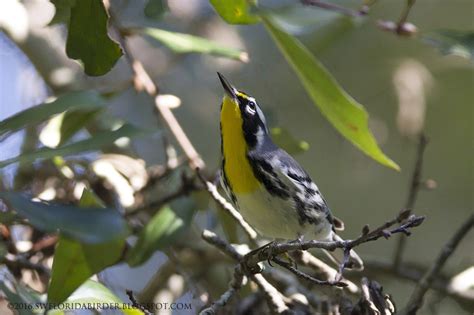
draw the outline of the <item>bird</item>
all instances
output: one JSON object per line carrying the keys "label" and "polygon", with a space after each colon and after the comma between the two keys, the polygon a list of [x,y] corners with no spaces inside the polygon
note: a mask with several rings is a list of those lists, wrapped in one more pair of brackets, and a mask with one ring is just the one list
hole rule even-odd
{"label": "bird", "polygon": [[[300,241],[304,240],[343,241],[336,231],[343,228],[343,222],[332,215],[327,203],[314,181],[296,160],[272,141],[264,114],[254,97],[232,86],[224,76],[218,72],[218,76],[225,92],[222,101],[220,111],[221,160],[220,183],[232,203],[250,225],[263,237],[278,240]],[[363,261],[352,249],[345,267],[349,269],[363,270]],[[342,264],[344,256],[344,249],[337,249],[331,252],[326,252],[335,263]]]}

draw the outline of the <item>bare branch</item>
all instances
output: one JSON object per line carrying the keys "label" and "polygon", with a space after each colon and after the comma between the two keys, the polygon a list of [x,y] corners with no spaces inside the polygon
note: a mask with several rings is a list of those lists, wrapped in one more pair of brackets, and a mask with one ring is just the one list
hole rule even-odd
{"label": "bare branch", "polygon": [[405,309],[404,313],[408,315],[414,315],[423,304],[423,298],[426,293],[446,262],[448,258],[452,255],[454,251],[465,236],[474,225],[474,215],[471,215],[461,226],[452,237],[444,246],[433,264],[418,283]]}
{"label": "bare branch", "polygon": [[212,183],[206,180],[201,173],[199,169],[196,169],[196,173],[201,182],[204,184],[207,190],[211,196],[222,209],[230,214],[244,230],[248,236],[251,240],[255,240],[257,237],[257,232],[249,225],[238,211],[222,196],[219,193],[216,186]]}
{"label": "bare branch", "polygon": [[131,68],[134,75],[133,79],[135,89],[138,91],[145,90],[147,94],[154,98],[155,102],[155,113],[159,113],[159,119],[161,117],[173,135],[188,159],[189,164],[192,169],[202,168],[206,165],[197,152],[169,107],[162,102],[160,102],[158,97],[159,89],[144,68],[142,63],[133,56],[127,42],[126,36],[129,36],[128,32],[122,29],[112,9],[108,0],[104,1],[104,3],[109,13],[111,25],[117,30],[118,38],[124,52],[126,58]]}
{"label": "bare branch", "polygon": [[[423,160],[424,152],[428,143],[428,140],[424,134],[421,134],[419,140],[417,148],[416,160],[414,169],[412,173],[411,180],[410,188],[407,200],[405,204],[405,208],[410,215],[415,205],[416,201],[422,182],[422,176]],[[395,251],[393,264],[395,269],[402,263],[403,254],[406,244],[406,238],[400,235]]]}
{"label": "bare branch", "polygon": [[389,221],[372,231],[366,233],[353,240],[339,241],[334,241],[330,242],[313,240],[305,242],[276,243],[261,250],[256,252],[255,254],[247,258],[245,262],[250,270],[259,270],[256,267],[259,262],[273,259],[274,257],[289,251],[298,250],[307,250],[311,248],[318,248],[331,251],[338,248],[342,248],[347,251],[363,243],[374,241],[382,237],[389,238],[392,234],[401,233],[408,235],[410,234],[409,229],[420,225],[423,221],[425,217],[419,216],[411,215],[402,223],[399,226],[392,228],[392,226],[402,221],[406,216],[406,211],[402,211],[395,219]]}

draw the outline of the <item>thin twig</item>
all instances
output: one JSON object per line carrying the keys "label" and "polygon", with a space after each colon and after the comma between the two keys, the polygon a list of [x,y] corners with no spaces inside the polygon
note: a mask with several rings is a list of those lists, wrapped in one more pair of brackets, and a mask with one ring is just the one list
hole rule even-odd
{"label": "thin twig", "polygon": [[[251,280],[255,282],[264,295],[268,305],[272,314],[293,314],[287,306],[284,300],[284,296],[273,286],[260,274],[256,274],[254,275],[248,275]],[[237,250],[214,233],[208,230],[204,230],[202,234],[203,239],[210,244],[215,246],[225,254],[231,257],[235,260],[240,263],[244,256],[237,252]],[[239,265],[235,268],[239,272],[243,272]]]}
{"label": "thin twig", "polygon": [[243,229],[251,240],[255,240],[257,237],[257,232],[249,225],[238,211],[222,196],[219,193],[216,186],[212,183],[204,178],[199,169],[196,169],[196,173],[201,182],[204,184],[207,190],[211,196],[221,208],[230,214],[237,222]]}
{"label": "thin twig", "polygon": [[188,159],[189,164],[192,169],[202,168],[206,165],[197,152],[174,115],[169,107],[158,99],[159,88],[154,82],[143,66],[143,64],[134,57],[127,42],[128,33],[123,30],[110,5],[109,1],[105,0],[104,3],[109,13],[111,25],[116,29],[118,35],[118,39],[124,52],[126,58],[132,70],[134,77],[134,86],[137,91],[145,90],[147,94],[154,98],[156,112],[165,123],[173,135]]}
{"label": "thin twig", "polygon": [[406,4],[404,8],[397,24],[397,28],[396,29],[397,33],[399,33],[403,32],[403,28],[408,18],[409,13],[416,1],[417,0],[406,0]]}
{"label": "thin twig", "polygon": [[34,263],[27,259],[19,255],[16,256],[10,253],[9,253],[4,256],[0,258],[0,264],[4,264],[10,269],[16,269],[14,268],[25,269],[34,270],[41,274],[47,275],[50,276],[51,272],[51,270],[45,266],[39,263]]}
{"label": "thin twig", "polygon": [[[408,212],[409,215],[411,212],[414,208],[420,188],[422,184],[422,179],[423,159],[425,150],[428,143],[427,137],[423,134],[420,134],[417,150],[415,166],[412,173],[409,193],[405,204],[405,208]],[[395,269],[399,267],[402,261],[404,251],[406,244],[406,238],[402,235],[400,235],[395,251],[393,265]]]}
{"label": "thin twig", "polygon": [[471,215],[461,226],[447,243],[443,247],[435,261],[419,282],[416,287],[409,300],[405,309],[404,314],[411,315],[415,314],[422,305],[424,296],[448,259],[453,253],[461,241],[474,225],[474,215]]}
{"label": "thin twig", "polygon": [[[374,241],[382,237],[387,238],[396,233],[401,233],[409,235],[409,229],[420,225],[423,221],[425,217],[412,215],[406,218],[406,211],[402,211],[396,218],[371,231],[364,233],[354,240],[336,241],[326,242],[328,241],[319,241],[313,240],[305,242],[276,243],[255,253],[255,254],[246,258],[246,263],[249,270],[259,270],[255,268],[259,262],[270,260],[274,257],[287,252],[295,250],[307,250],[311,248],[318,248],[332,251],[338,248],[342,248],[347,251],[363,243]],[[403,221],[404,217],[406,220],[397,227],[392,228],[392,226]]]}

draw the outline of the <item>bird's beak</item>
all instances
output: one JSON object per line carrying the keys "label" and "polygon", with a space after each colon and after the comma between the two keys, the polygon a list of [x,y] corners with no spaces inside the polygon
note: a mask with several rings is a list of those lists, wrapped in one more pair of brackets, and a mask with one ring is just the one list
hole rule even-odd
{"label": "bird's beak", "polygon": [[228,96],[232,99],[237,99],[236,93],[236,89],[229,83],[221,73],[217,72],[218,76],[225,91]]}

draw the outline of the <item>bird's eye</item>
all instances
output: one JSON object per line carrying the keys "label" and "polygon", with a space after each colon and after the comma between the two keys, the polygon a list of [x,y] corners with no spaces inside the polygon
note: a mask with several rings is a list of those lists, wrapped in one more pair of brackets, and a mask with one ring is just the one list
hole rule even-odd
{"label": "bird's eye", "polygon": [[254,115],[256,111],[256,106],[255,102],[251,101],[249,102],[248,103],[246,109],[249,114]]}

